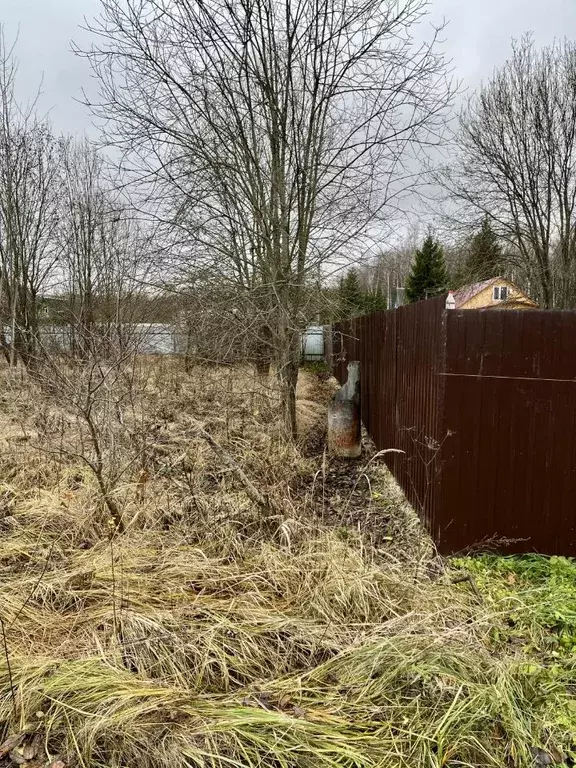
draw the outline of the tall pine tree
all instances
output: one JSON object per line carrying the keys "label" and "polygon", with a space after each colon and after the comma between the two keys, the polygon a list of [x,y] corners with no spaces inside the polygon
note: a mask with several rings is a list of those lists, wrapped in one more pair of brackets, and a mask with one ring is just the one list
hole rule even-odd
{"label": "tall pine tree", "polygon": [[412,303],[437,296],[447,291],[447,276],[443,251],[441,245],[429,234],[421,249],[417,251],[411,272],[407,279],[405,294],[408,302]]}
{"label": "tall pine tree", "polygon": [[363,296],[363,314],[370,314],[374,312],[387,309],[387,303],[386,298],[383,293],[381,287],[377,287],[376,289],[365,292]]}
{"label": "tall pine tree", "polygon": [[471,238],[469,254],[465,265],[466,281],[471,282],[481,281],[500,276],[502,269],[502,252],[497,237],[490,224],[488,215],[483,220],[480,230]]}

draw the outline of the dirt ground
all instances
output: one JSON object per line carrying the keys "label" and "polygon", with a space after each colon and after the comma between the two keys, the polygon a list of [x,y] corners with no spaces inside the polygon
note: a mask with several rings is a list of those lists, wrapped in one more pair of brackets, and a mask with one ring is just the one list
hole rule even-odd
{"label": "dirt ground", "polygon": [[421,547],[424,535],[417,517],[364,428],[362,438],[362,456],[357,459],[340,459],[326,453],[327,405],[339,386],[335,378],[312,373],[304,369],[300,374],[297,395],[297,408],[299,431],[302,437],[302,450],[305,455],[321,459],[315,478],[314,486],[315,512],[325,524],[340,526],[353,526],[368,536],[376,547],[396,548],[403,553],[417,541]]}

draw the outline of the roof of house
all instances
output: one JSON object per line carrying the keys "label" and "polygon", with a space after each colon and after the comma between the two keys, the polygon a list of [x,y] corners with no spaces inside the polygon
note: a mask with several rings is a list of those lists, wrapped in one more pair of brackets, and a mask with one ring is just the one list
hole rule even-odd
{"label": "roof of house", "polygon": [[[460,289],[452,293],[455,301],[455,309],[460,308],[475,296],[494,284],[499,282],[503,282],[510,285],[510,281],[502,277],[489,278],[489,279],[464,286]],[[515,290],[521,295],[512,297],[508,300],[514,304],[519,298],[523,301],[536,305],[530,298],[515,286]]]}
{"label": "roof of house", "polygon": [[496,277],[464,286],[460,289],[452,293],[455,301],[455,307],[456,309],[460,308],[473,297],[494,283],[502,279],[503,278]]}

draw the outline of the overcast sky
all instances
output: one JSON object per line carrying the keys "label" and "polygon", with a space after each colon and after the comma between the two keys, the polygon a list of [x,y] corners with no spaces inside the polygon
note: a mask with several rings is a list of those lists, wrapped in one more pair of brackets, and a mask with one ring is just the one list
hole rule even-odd
{"label": "overcast sky", "polygon": [[[87,63],[75,57],[70,50],[71,39],[86,47],[91,37],[80,29],[84,17],[92,17],[98,12],[99,0],[0,0],[0,23],[4,24],[6,36],[9,41],[19,33],[17,52],[20,63],[19,91],[20,97],[30,97],[43,76],[42,111],[49,111],[55,130],[69,133],[94,133],[90,115],[85,108],[73,100],[80,98],[82,87],[94,89]],[[556,37],[576,38],[576,0],[430,0],[431,19],[438,20],[444,17],[450,22],[445,32],[445,50],[453,61],[456,74],[468,87],[472,87],[506,59],[510,49],[510,39],[532,30],[539,45],[549,43]]]}

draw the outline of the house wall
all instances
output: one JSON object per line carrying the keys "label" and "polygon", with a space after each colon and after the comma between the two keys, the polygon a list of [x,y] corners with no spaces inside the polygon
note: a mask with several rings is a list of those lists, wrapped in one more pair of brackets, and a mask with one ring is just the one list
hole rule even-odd
{"label": "house wall", "polygon": [[[518,288],[508,281],[502,280],[488,286],[460,306],[459,309],[479,309],[484,308],[521,309],[528,309],[535,308],[534,303],[523,294]],[[493,298],[493,288],[496,286],[504,286],[508,287],[508,298],[506,302],[496,301]]]}

